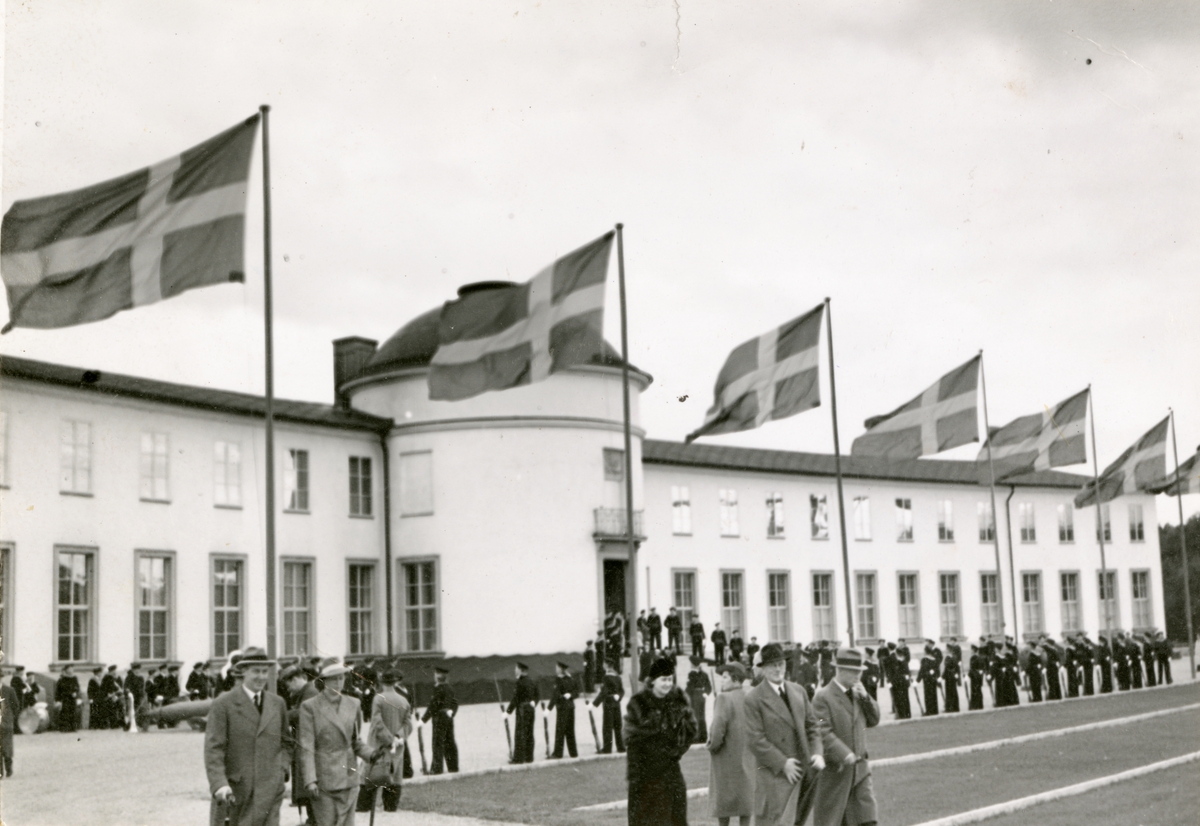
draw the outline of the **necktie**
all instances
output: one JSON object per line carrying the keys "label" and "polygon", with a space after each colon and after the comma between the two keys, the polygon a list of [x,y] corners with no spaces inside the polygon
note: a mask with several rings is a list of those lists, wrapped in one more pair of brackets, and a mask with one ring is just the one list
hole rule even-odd
{"label": "necktie", "polygon": [[263,709],[262,700],[262,695],[260,691],[254,695],[254,703],[257,710],[260,715]]}
{"label": "necktie", "polygon": [[779,688],[779,694],[785,705],[788,709],[790,713],[792,709],[790,702],[785,686],[782,683]]}

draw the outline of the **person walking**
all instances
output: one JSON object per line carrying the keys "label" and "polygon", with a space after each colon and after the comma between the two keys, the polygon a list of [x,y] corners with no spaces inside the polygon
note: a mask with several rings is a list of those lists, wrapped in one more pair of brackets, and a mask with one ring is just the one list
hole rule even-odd
{"label": "person walking", "polygon": [[877,822],[877,813],[867,752],[865,730],[879,724],[880,712],[878,705],[865,690],[860,681],[865,659],[862,652],[854,647],[837,651],[834,678],[817,692],[813,705],[828,762],[817,778],[813,808],[813,826],[868,826]]}
{"label": "person walking", "polygon": [[229,822],[244,826],[278,826],[292,744],[284,700],[265,690],[274,663],[260,647],[245,648],[237,667],[242,677],[241,687],[230,691],[213,701],[206,722],[204,744],[204,761],[212,799],[209,822],[221,824],[228,814]]}
{"label": "person walking", "polygon": [[642,689],[630,699],[624,719],[624,736],[627,746],[628,826],[687,826],[687,791],[679,761],[695,739],[696,725],[687,700],[674,683],[675,664],[670,658],[655,660],[645,676]]}
{"label": "person walking", "polygon": [[753,755],[746,747],[745,696],[743,686],[747,671],[738,663],[732,662],[716,668],[719,684],[709,736],[706,746],[710,754],[709,815],[717,819],[720,826],[728,826],[731,817],[738,817],[740,826],[749,826],[754,808],[754,778],[756,767]]}
{"label": "person walking", "polygon": [[575,701],[578,691],[574,677],[570,675],[568,664],[560,661],[556,665],[556,677],[554,689],[547,710],[555,710],[555,743],[551,758],[562,759],[564,743],[571,758],[578,757],[575,733]]}
{"label": "person walking", "polygon": [[[538,689],[528,675],[528,667],[525,663],[517,662],[514,669],[516,680],[513,696],[506,710],[507,714],[514,715],[515,728],[513,754],[512,762],[517,764],[533,762],[535,745],[535,725],[536,705],[539,699]],[[616,664],[608,659],[606,667],[611,665],[617,671]]]}
{"label": "person walking", "polygon": [[363,719],[360,701],[342,693],[349,668],[337,661],[323,666],[316,682],[320,694],[300,704],[299,742],[303,785],[313,797],[313,809],[317,826],[353,826],[357,799],[362,776],[359,770],[357,757],[368,761],[374,755],[361,738]]}
{"label": "person walking", "polygon": [[431,700],[422,718],[424,722],[432,721],[432,744],[430,774],[457,773],[459,769],[457,744],[455,739],[454,720],[458,710],[458,704],[453,690],[448,683],[448,670],[440,667],[435,667],[434,671],[435,683]]}
{"label": "person walking", "polygon": [[822,737],[814,711],[806,691],[798,685],[785,680],[786,660],[782,648],[776,643],[767,643],[759,653],[764,680],[747,694],[745,703],[747,744],[756,761],[755,788],[755,822],[761,826],[791,826],[804,823],[812,807],[817,773],[825,768]]}
{"label": "person walking", "polygon": [[593,702],[593,706],[602,706],[603,745],[599,753],[606,754],[612,753],[614,738],[618,754],[625,752],[621,721],[622,720],[621,701],[624,696],[623,683],[612,664],[605,662],[605,674],[599,691]]}
{"label": "person walking", "polygon": [[[289,729],[293,742],[298,741],[299,731],[299,707],[305,701],[317,695],[318,691],[310,680],[310,674],[304,665],[297,663],[283,670],[278,677],[278,683],[287,689],[286,701]],[[291,805],[305,809],[307,826],[313,826],[315,822],[311,796],[300,781],[301,772],[299,749],[293,751],[291,763]]]}
{"label": "person walking", "polygon": [[[377,789],[382,789],[382,801],[385,812],[396,812],[401,798],[403,775],[403,755],[408,737],[412,729],[412,709],[408,700],[397,692],[396,686],[400,678],[400,672],[390,668],[384,670],[379,677],[379,689],[373,698],[367,746],[374,754],[372,768],[362,785],[367,805],[363,808],[363,792],[359,796],[358,811],[370,811]],[[440,766],[436,763],[439,753],[435,733],[434,760],[440,774]],[[383,777],[380,783],[370,778],[378,770]]]}

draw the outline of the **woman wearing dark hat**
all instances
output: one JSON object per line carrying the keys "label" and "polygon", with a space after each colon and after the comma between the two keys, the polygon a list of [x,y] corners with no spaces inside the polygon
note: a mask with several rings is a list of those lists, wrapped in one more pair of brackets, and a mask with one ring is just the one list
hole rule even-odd
{"label": "woman wearing dark hat", "polygon": [[630,826],[687,826],[687,791],[679,761],[688,750],[695,737],[696,724],[686,697],[674,684],[674,659],[664,658],[654,662],[646,675],[643,689],[629,700],[624,721],[624,737],[627,749],[628,821]]}

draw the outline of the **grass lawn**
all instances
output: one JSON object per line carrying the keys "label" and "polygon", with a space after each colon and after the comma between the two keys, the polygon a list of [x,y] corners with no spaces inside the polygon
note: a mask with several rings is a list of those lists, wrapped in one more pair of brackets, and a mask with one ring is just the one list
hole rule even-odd
{"label": "grass lawn", "polygon": [[[1137,723],[964,756],[880,769],[875,772],[876,795],[888,823],[910,824],[1067,785],[1200,749],[1200,709]],[[622,799],[627,795],[623,760],[565,765],[525,773],[489,775],[405,788],[403,808],[556,826],[570,824],[625,824],[626,812],[575,812],[575,807]],[[1136,692],[1097,699],[973,715],[950,715],[873,730],[868,737],[873,759],[998,739],[1200,702],[1200,685],[1154,692]],[[708,785],[708,753],[694,750],[682,762],[689,789]],[[702,798],[690,801],[689,818],[699,823],[708,819],[708,801]]]}

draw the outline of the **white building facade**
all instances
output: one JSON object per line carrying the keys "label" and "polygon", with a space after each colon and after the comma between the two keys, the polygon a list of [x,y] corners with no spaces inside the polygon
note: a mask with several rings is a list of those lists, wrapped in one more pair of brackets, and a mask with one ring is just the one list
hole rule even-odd
{"label": "white building facade", "polygon": [[[451,403],[429,401],[426,379],[436,340],[437,309],[412,320],[383,345],[355,337],[334,342],[335,404],[276,402],[276,617],[278,654],[446,658],[579,651],[610,608],[624,609],[628,587],[637,587],[639,608],[674,606],[763,642],[847,638],[846,596],[832,457],[647,440],[638,425],[637,396],[652,379],[631,367],[634,532],[639,544],[636,578],[627,568],[621,364],[615,352],[534,385]],[[262,398],[6,357],[0,365],[0,602],[4,661],[44,672],[75,664],[219,660],[238,647],[266,643],[265,444]],[[1097,633],[1104,627],[1094,511],[1072,508],[1082,477],[1052,471],[998,488],[1000,566],[990,531],[988,488],[978,485],[971,462],[917,461],[892,466],[844,459],[851,605],[858,640],[976,637],[984,634]],[[1131,496],[1111,502],[1106,557],[1114,629],[1163,628],[1162,583],[1153,496]],[[1005,502],[1011,494],[1012,550],[1010,566]]]}

